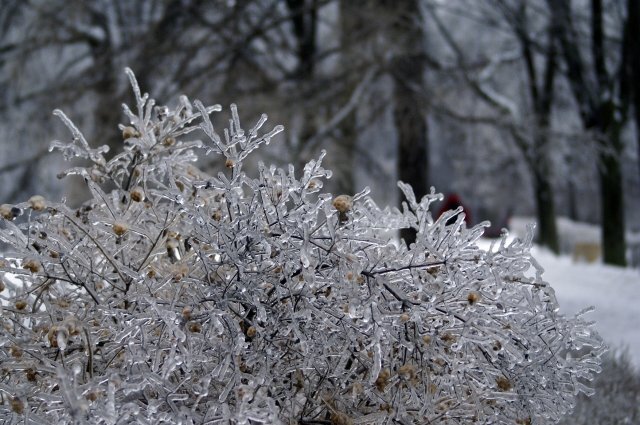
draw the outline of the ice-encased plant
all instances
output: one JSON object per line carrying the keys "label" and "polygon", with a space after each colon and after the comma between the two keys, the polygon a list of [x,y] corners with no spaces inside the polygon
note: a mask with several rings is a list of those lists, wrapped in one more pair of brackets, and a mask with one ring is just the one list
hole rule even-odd
{"label": "ice-encased plant", "polygon": [[[36,196],[19,205],[2,205],[0,238],[9,248],[0,260],[3,289],[0,336],[0,416],[10,423],[182,424],[458,424],[481,423],[528,424],[553,423],[572,408],[577,392],[591,392],[587,384],[599,370],[602,340],[582,318],[561,316],[552,287],[542,279],[540,266],[530,257],[531,238],[507,244],[504,239],[487,252],[476,246],[486,224],[467,229],[460,211],[452,211],[434,221],[428,207],[441,196],[433,193],[417,201],[409,185],[399,184],[407,199],[403,210],[378,208],[365,191],[351,196],[321,193],[322,181],[331,174],[315,159],[300,173],[261,165],[253,178],[241,171],[245,156],[282,130],[281,126],[261,134],[266,115],[248,132],[242,130],[235,105],[223,136],[216,132],[208,115],[221,109],[182,97],[177,108],[160,107],[141,92],[129,69],[138,112],[123,108],[131,123],[122,127],[125,151],[107,162],[104,147],[93,149],[63,112],[56,111],[74,136],[72,142],[51,144],[68,158],[83,158],[91,164],[63,172],[83,177],[92,197],[78,209]],[[192,165],[201,150],[222,156],[226,168],[213,177]],[[408,248],[387,235],[409,225],[417,230],[417,242]],[[206,142],[183,140],[197,132]]]}

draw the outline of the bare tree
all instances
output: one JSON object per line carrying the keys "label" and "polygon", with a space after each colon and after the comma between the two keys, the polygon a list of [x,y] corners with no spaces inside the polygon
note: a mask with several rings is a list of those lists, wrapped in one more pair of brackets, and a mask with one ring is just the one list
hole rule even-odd
{"label": "bare tree", "polygon": [[621,159],[623,144],[621,133],[628,119],[630,75],[625,71],[629,57],[624,48],[632,42],[631,20],[628,15],[619,29],[622,42],[616,45],[618,63],[611,63],[610,58],[611,47],[605,46],[608,42],[604,20],[605,13],[602,0],[590,0],[590,21],[588,25],[590,62],[586,59],[583,49],[587,40],[581,37],[575,22],[575,16],[572,12],[570,0],[548,0],[554,22],[554,27],[561,46],[569,80],[574,97],[578,105],[581,119],[585,129],[592,131],[597,140],[599,149],[599,162],[598,167],[601,198],[603,257],[606,263],[621,265],[626,265],[626,250],[623,182]]}

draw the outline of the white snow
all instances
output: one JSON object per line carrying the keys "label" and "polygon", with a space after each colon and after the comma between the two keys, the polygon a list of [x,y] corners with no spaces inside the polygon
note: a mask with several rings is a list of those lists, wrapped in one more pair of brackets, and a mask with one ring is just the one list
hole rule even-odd
{"label": "white snow", "polygon": [[595,322],[595,328],[612,349],[628,349],[628,353],[636,368],[640,370],[640,270],[636,269],[615,267],[601,264],[574,263],[569,256],[556,256],[545,249],[534,248],[531,253],[545,270],[543,277],[554,288],[560,307],[560,313],[571,315],[588,306],[594,306],[596,310],[584,317]]}

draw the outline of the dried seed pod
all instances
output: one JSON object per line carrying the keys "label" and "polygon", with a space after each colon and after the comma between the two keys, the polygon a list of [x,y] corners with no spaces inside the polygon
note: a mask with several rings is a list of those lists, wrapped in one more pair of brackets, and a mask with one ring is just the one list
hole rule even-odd
{"label": "dried seed pod", "polygon": [[332,205],[338,212],[339,223],[344,223],[348,221],[347,213],[352,210],[353,204],[353,200],[351,196],[347,195],[340,195],[333,199]]}
{"label": "dried seed pod", "polygon": [[15,396],[14,398],[12,398],[10,403],[11,407],[11,410],[15,413],[19,414],[23,414],[24,412],[24,402]]}
{"label": "dried seed pod", "polygon": [[89,401],[93,401],[97,400],[99,396],[99,392],[97,391],[90,391],[85,395],[85,399]]}
{"label": "dried seed pod", "polygon": [[112,225],[112,229],[114,233],[118,236],[122,236],[129,230],[129,226],[126,223],[122,222],[116,222]]}
{"label": "dried seed pod", "polygon": [[140,135],[138,131],[135,128],[131,126],[127,126],[122,129],[122,136],[124,140],[126,140],[130,138],[139,137]]}
{"label": "dried seed pod", "polygon": [[35,382],[37,379],[37,373],[33,368],[29,368],[25,370],[25,373],[28,381],[31,382]]}
{"label": "dried seed pod", "polygon": [[17,214],[15,214],[16,210],[20,210],[8,204],[3,204],[1,205],[0,206],[0,216],[5,219],[8,220],[12,220],[16,218]]}
{"label": "dried seed pod", "polygon": [[375,382],[375,385],[378,390],[379,391],[383,392],[389,382],[389,379],[391,375],[390,370],[386,368],[382,370],[381,370]]}
{"label": "dried seed pod", "polygon": [[39,195],[33,195],[29,200],[30,207],[35,211],[43,211],[46,207],[46,203],[45,198]]}
{"label": "dried seed pod", "polygon": [[496,383],[499,390],[504,392],[509,391],[512,387],[512,385],[510,381],[506,377],[500,376],[496,378]]}
{"label": "dried seed pod", "polygon": [[23,354],[23,350],[18,346],[16,345],[14,345],[10,347],[9,351],[11,356],[17,359],[21,358]]}
{"label": "dried seed pod", "polygon": [[140,202],[144,201],[145,197],[143,188],[138,186],[133,188],[130,192],[130,196],[132,201],[136,202]]}
{"label": "dried seed pod", "polygon": [[184,319],[184,320],[188,321],[191,319],[192,313],[191,307],[187,306],[185,306],[182,311],[182,316]]}
{"label": "dried seed pod", "polygon": [[477,292],[474,291],[469,293],[467,299],[469,304],[472,305],[476,304],[481,298],[481,295]]}
{"label": "dried seed pod", "polygon": [[410,380],[415,378],[416,373],[416,369],[414,365],[412,364],[405,364],[398,368],[398,374],[404,378]]}
{"label": "dried seed pod", "polygon": [[188,326],[189,331],[193,333],[200,333],[202,330],[202,325],[198,322],[190,322]]}
{"label": "dried seed pod", "polygon": [[36,260],[32,259],[27,259],[29,260],[24,261],[22,265],[22,268],[28,270],[33,273],[37,273],[41,271],[42,267],[40,263]]}
{"label": "dried seed pod", "polygon": [[353,205],[353,200],[351,196],[347,195],[338,195],[331,203],[338,212],[343,214],[348,212],[352,209]]}

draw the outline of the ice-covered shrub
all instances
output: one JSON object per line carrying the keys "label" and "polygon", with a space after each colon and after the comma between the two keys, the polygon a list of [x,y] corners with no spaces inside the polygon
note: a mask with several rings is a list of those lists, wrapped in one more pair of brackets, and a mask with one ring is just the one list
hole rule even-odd
{"label": "ice-covered shrub", "polygon": [[[12,423],[126,423],[437,424],[501,423],[532,424],[555,422],[573,406],[576,394],[591,391],[587,384],[598,370],[603,346],[599,337],[582,318],[561,316],[552,288],[542,280],[541,269],[529,255],[531,237],[507,245],[504,240],[487,252],[475,245],[486,224],[467,229],[458,210],[433,220],[428,209],[437,193],[417,201],[410,187],[400,184],[407,200],[403,210],[378,208],[366,193],[335,196],[321,192],[323,179],[331,177],[318,158],[306,165],[302,173],[261,165],[253,177],[242,171],[244,157],[282,130],[280,126],[261,134],[266,115],[249,131],[243,131],[234,105],[228,127],[220,136],[208,116],[221,109],[182,97],[177,108],[160,107],[142,94],[130,70],[138,111],[124,109],[131,123],[121,127],[125,151],[107,162],[104,148],[92,148],[64,113],[56,112],[70,129],[74,140],[51,144],[68,158],[83,158],[91,164],[63,172],[83,177],[93,197],[78,209],[36,196],[19,205],[2,205],[0,239],[11,247],[0,261],[3,286],[0,343],[0,416]],[[226,168],[213,177],[192,165],[200,151],[223,156]],[[409,226],[418,230],[417,242],[409,248],[388,238],[389,231]],[[206,142],[184,140],[200,134]]]}
{"label": "ice-covered shrub", "polygon": [[593,386],[597,393],[595,397],[588,397],[583,394],[578,395],[576,406],[570,415],[565,416],[560,423],[564,425],[628,425],[640,423],[640,372],[633,365],[627,353],[623,352],[614,355],[608,352],[601,363],[602,371],[594,381]]}

